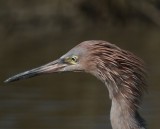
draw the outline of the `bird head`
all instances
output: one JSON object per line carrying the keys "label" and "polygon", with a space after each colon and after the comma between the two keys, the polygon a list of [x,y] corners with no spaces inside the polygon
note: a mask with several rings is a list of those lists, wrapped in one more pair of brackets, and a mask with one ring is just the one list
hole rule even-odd
{"label": "bird head", "polygon": [[58,59],[56,60],[41,66],[18,74],[11,77],[4,81],[7,83],[8,82],[12,82],[23,79],[29,78],[40,75],[45,74],[59,72],[69,72],[67,71],[79,72],[88,71],[88,69],[86,67],[88,63],[89,59],[88,61],[89,55],[89,51],[87,46],[92,42],[90,41],[86,41],[82,43],[73,48],[65,54]]}
{"label": "bird head", "polygon": [[11,82],[36,76],[44,74],[52,73],[57,72],[65,72],[69,71],[78,72],[85,72],[90,73],[103,81],[107,81],[112,83],[112,84],[116,86],[120,86],[122,82],[123,83],[127,83],[124,85],[133,84],[142,84],[144,81],[144,75],[145,71],[144,70],[142,61],[131,53],[121,49],[115,45],[109,43],[105,41],[92,40],[90,41],[86,41],[81,43],[73,48],[68,52],[62,56],[58,59],[47,64],[41,66],[16,75],[9,78],[4,82]]}

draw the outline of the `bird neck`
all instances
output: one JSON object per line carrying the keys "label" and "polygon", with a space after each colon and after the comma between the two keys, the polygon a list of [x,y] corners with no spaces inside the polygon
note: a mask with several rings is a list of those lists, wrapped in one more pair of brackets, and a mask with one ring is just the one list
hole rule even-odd
{"label": "bird neck", "polygon": [[112,128],[115,129],[145,129],[145,127],[143,126],[145,126],[143,118],[141,118],[141,117],[136,109],[133,110],[129,105],[132,105],[127,102],[126,104],[126,100],[123,99],[123,97],[118,97],[118,99],[114,98],[112,98],[112,103],[110,116]]}
{"label": "bird neck", "polygon": [[92,74],[94,75],[104,83],[108,89],[109,93],[109,96],[112,101],[111,112],[110,116],[112,128],[115,129],[146,129],[145,126],[145,122],[138,112],[139,105],[141,101],[142,95],[144,88],[140,85],[144,83],[139,83],[142,81],[133,80],[138,78],[139,77],[130,78],[133,76],[132,74],[130,75],[131,77],[125,77],[121,78],[118,76],[108,72],[109,71],[105,71],[105,69],[101,69],[99,65],[98,72],[93,72]]}

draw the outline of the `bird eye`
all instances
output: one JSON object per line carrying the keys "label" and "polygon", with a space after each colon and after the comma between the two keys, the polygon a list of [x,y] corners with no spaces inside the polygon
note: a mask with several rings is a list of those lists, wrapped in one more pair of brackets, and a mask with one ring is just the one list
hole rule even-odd
{"label": "bird eye", "polygon": [[73,62],[77,62],[78,58],[77,56],[72,56],[71,59]]}
{"label": "bird eye", "polygon": [[74,65],[77,63],[78,59],[78,57],[76,56],[73,56],[65,58],[64,62],[65,61],[67,63]]}

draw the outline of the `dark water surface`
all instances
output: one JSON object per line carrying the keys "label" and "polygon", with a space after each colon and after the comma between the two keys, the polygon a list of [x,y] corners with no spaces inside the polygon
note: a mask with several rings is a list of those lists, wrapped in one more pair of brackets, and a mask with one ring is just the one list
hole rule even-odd
{"label": "dark water surface", "polygon": [[[55,43],[45,43],[45,45],[36,46],[36,43],[23,43],[23,45],[18,45],[17,47],[13,47],[12,44],[7,44],[1,56],[1,77],[0,100],[0,129],[76,129],[101,129],[99,128],[107,129],[111,128],[110,123],[109,117],[110,109],[110,100],[109,100],[107,88],[99,81],[96,78],[84,73],[69,73],[55,74],[44,76],[34,78],[20,81],[9,84],[4,84],[3,80],[12,75],[46,63],[54,59],[63,54],[75,44],[70,45],[66,44],[71,41],[63,40],[52,41]],[[151,129],[154,129],[158,127],[160,116],[160,105],[159,100],[160,96],[159,79],[160,75],[159,68],[160,60],[158,59],[160,55],[157,55],[156,49],[160,50],[159,49],[150,45],[138,46],[138,44],[131,44],[131,47],[127,44],[128,49],[133,50],[144,58],[149,62],[150,73],[150,77],[148,94],[145,94],[143,104],[141,109],[141,113],[147,121],[148,125]],[[125,48],[123,43],[118,45]],[[129,39],[126,39],[128,43]],[[75,39],[71,42],[73,43]]]}
{"label": "dark water surface", "polygon": [[[30,12],[29,7],[23,8],[16,8],[12,10],[12,4],[7,3],[11,10],[4,7],[1,12],[0,27],[0,98],[0,129],[111,129],[109,117],[111,103],[108,96],[107,88],[98,80],[96,78],[84,73],[63,73],[37,77],[12,83],[8,84],[4,84],[3,81],[10,76],[41,65],[56,59],[73,47],[82,41],[93,39],[99,39],[111,42],[123,48],[133,52],[145,60],[149,70],[149,82],[148,93],[146,93],[140,111],[143,117],[145,118],[150,129],[159,129],[160,111],[160,31],[159,27],[143,22],[134,21],[128,24],[107,24],[104,22],[94,24],[81,19],[80,23],[77,19],[71,19],[72,23],[76,20],[78,23],[72,26],[68,20],[58,17],[58,21],[51,23],[55,19],[50,15],[45,15],[44,8],[51,9],[50,4],[45,4],[40,6],[42,11],[36,13],[36,8]],[[44,17],[40,17],[42,13]],[[41,23],[37,21],[42,20]],[[18,7],[22,7],[19,4]],[[20,11],[17,9],[23,9]],[[48,12],[52,12],[49,9]],[[35,6],[38,4],[39,0]]]}

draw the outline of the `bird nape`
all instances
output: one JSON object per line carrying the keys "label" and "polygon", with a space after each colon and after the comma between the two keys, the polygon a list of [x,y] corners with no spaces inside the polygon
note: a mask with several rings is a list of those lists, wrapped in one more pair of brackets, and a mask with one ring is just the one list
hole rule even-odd
{"label": "bird nape", "polygon": [[138,111],[142,96],[146,88],[146,72],[144,62],[139,58],[130,52],[122,49],[113,44],[109,43],[105,41],[95,40],[85,41],[81,43],[72,49],[64,55],[58,59],[52,62],[37,68],[18,74],[6,80],[5,82],[11,82],[43,74],[51,73],[55,72],[76,71],[84,72],[89,73],[95,76],[103,82],[107,87],[109,92],[109,96],[112,101],[111,111],[110,115],[111,123],[113,129],[145,129],[145,123],[143,119],[140,115]]}

